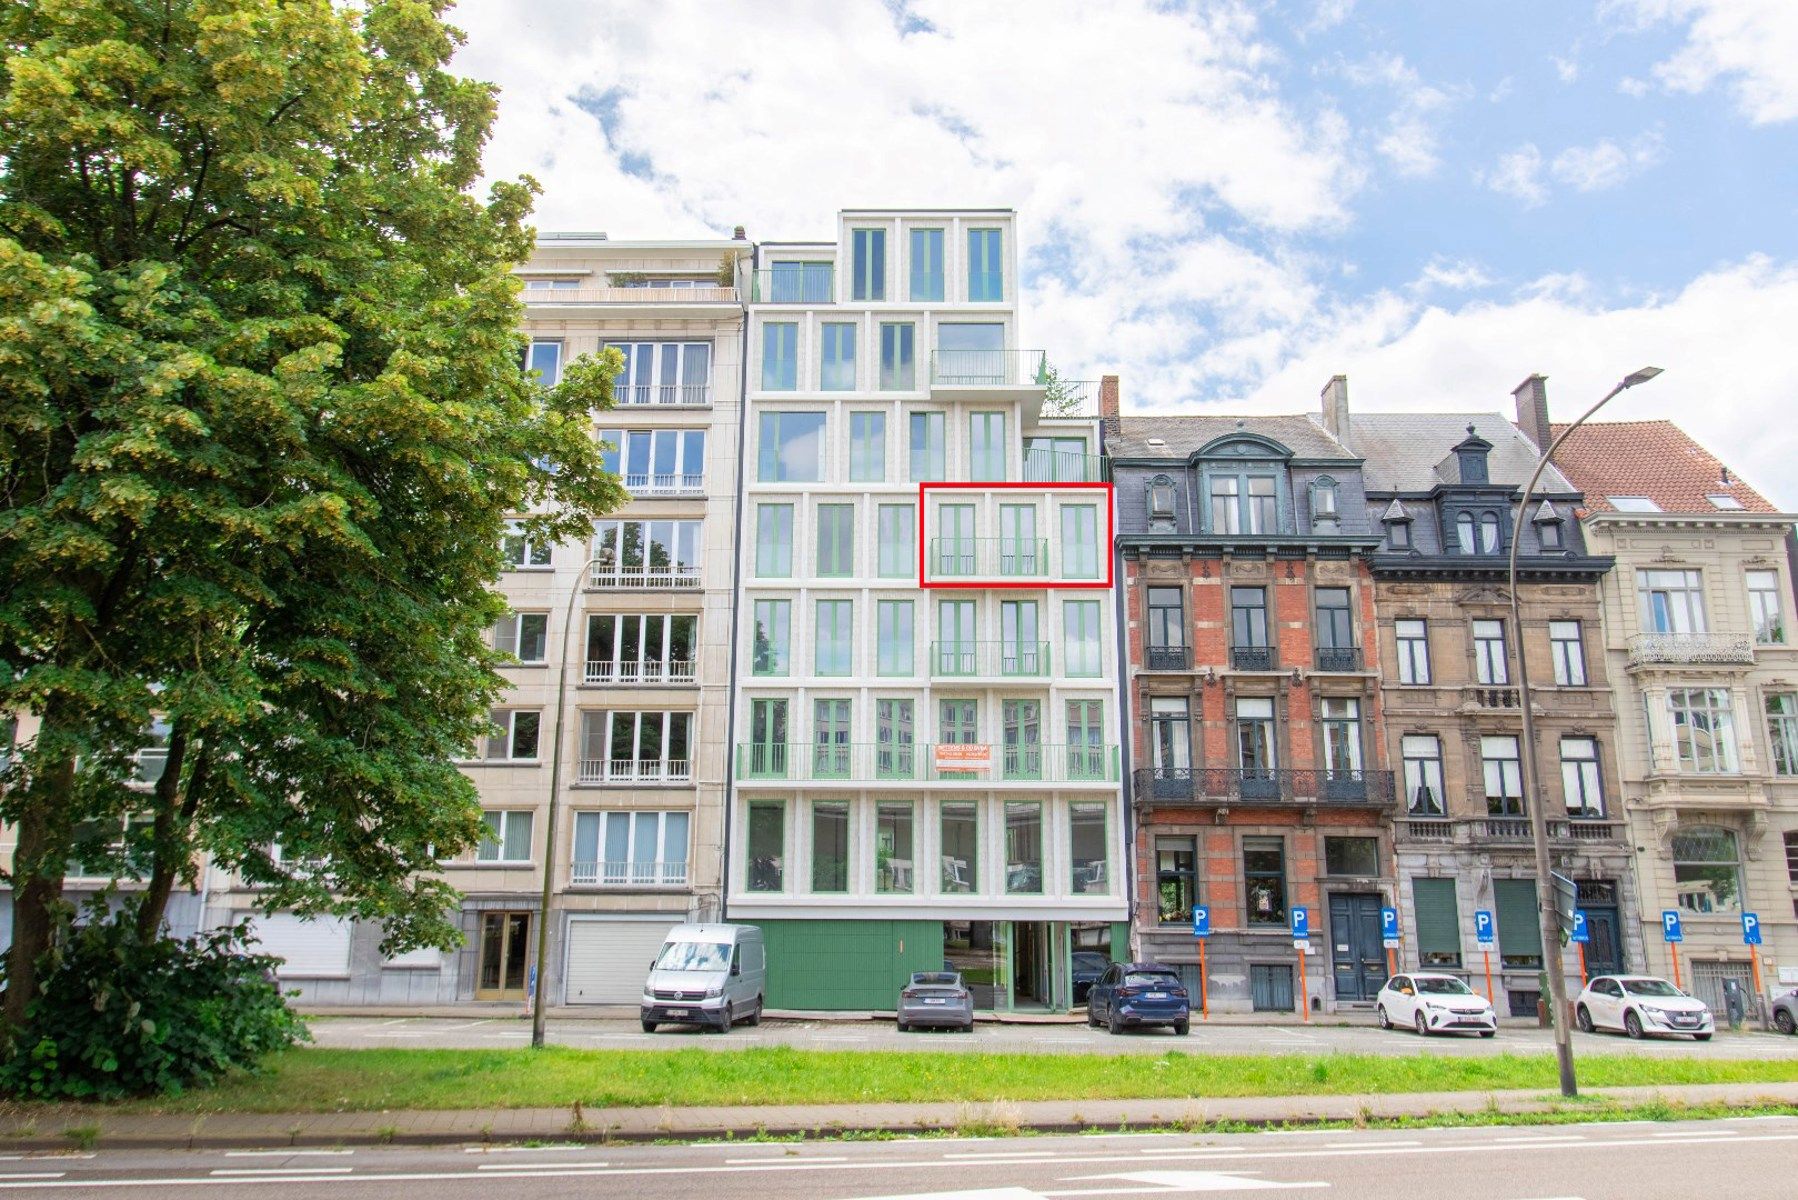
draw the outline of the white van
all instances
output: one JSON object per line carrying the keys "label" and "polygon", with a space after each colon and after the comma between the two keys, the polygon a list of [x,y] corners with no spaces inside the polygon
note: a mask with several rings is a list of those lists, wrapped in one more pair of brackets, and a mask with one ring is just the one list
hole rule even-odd
{"label": "white van", "polygon": [[699,1024],[725,1032],[738,1020],[753,1026],[761,1020],[765,990],[766,962],[762,932],[757,926],[736,924],[690,924],[673,927],[652,964],[641,1001],[641,1024],[644,1032],[654,1032],[659,1024]]}

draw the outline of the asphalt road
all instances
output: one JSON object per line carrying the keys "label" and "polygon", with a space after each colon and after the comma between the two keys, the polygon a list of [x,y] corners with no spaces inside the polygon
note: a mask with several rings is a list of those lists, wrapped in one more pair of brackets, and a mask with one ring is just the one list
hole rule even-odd
{"label": "asphalt road", "polygon": [[[555,1019],[548,1024],[548,1039],[554,1043],[592,1048],[698,1048],[715,1050],[774,1045],[826,1050],[915,1050],[1029,1053],[1161,1053],[1175,1047],[1189,1053],[1310,1054],[1340,1051],[1404,1056],[1426,1048],[1433,1054],[1487,1055],[1504,1052],[1553,1052],[1549,1032],[1532,1027],[1504,1028],[1492,1040],[1465,1035],[1418,1038],[1414,1033],[1377,1030],[1370,1016],[1353,1025],[1204,1025],[1196,1020],[1185,1038],[1161,1029],[1113,1035],[1078,1024],[1009,1025],[981,1024],[970,1034],[932,1031],[899,1034],[891,1021],[794,1021],[769,1019],[757,1028],[739,1027],[724,1035],[683,1028],[668,1028],[646,1035],[634,1019]],[[418,1047],[488,1048],[528,1044],[529,1023],[521,1019],[417,1018],[313,1018],[310,1025],[318,1045],[344,1047]],[[1724,1033],[1706,1045],[1684,1038],[1631,1040],[1614,1034],[1575,1034],[1575,1052],[1769,1059],[1798,1058],[1798,1038],[1767,1033]]]}
{"label": "asphalt road", "polygon": [[54,1157],[0,1156],[0,1194],[27,1196],[142,1194],[278,1200],[390,1200],[428,1194],[433,1200],[545,1200],[564,1197],[693,1200],[694,1196],[771,1195],[787,1200],[1030,1200],[1308,1191],[1350,1200],[1452,1194],[1456,1200],[1663,1200],[1719,1194],[1734,1200],[1789,1200],[1798,1182],[1798,1118],[1766,1118],[1712,1122],[1224,1135],[1113,1135],[1004,1139],[906,1139],[876,1143],[841,1142],[515,1148],[372,1149],[294,1152],[116,1152]]}

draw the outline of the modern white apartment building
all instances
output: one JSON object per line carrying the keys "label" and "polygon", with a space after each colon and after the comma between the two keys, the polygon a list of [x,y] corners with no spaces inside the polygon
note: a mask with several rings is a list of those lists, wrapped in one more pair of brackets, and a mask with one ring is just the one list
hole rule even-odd
{"label": "modern white apartment building", "polygon": [[843,211],[833,241],[759,243],[751,273],[734,717],[734,792],[727,838],[728,918],[761,924],[767,937],[771,1007],[888,1009],[911,970],[962,969],[982,1008],[1069,1007],[1077,955],[1125,951],[1124,833],[1120,806],[1115,633],[1110,585],[1111,512],[1094,388],[1060,381],[1041,351],[1021,349],[1015,218],[1009,210]]}
{"label": "modern white apartment building", "polygon": [[[547,234],[522,268],[529,364],[552,383],[571,359],[615,345],[626,357],[613,411],[596,414],[595,434],[607,443],[632,500],[599,523],[591,544],[540,545],[510,536],[501,587],[514,611],[491,635],[517,662],[503,670],[512,687],[477,758],[461,765],[479,789],[490,836],[473,852],[441,866],[462,894],[463,950],[382,958],[379,926],[275,916],[257,921],[266,949],[289,959],[282,974],[311,1003],[430,1003],[524,1000],[543,925],[551,936],[543,997],[550,1004],[636,1003],[650,961],[670,926],[720,914],[736,496],[744,310],[735,283],[736,259],[750,254],[746,240],[613,241],[600,234]],[[569,662],[552,905],[546,920],[539,913],[558,671]],[[206,916],[210,923],[248,916],[254,896],[214,878]],[[566,645],[561,631],[572,598],[573,614]]]}

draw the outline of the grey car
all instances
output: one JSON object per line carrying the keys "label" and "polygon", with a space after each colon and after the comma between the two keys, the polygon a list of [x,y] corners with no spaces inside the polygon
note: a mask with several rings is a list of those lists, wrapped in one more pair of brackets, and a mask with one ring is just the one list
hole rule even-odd
{"label": "grey car", "polygon": [[1794,990],[1776,999],[1772,1007],[1772,1019],[1775,1026],[1780,1032],[1789,1035],[1798,1033],[1798,990]]}
{"label": "grey car", "polygon": [[949,1028],[971,1033],[973,1026],[973,1007],[971,993],[964,985],[958,972],[914,972],[909,984],[902,989],[897,1006],[897,1027],[900,1032],[923,1028]]}

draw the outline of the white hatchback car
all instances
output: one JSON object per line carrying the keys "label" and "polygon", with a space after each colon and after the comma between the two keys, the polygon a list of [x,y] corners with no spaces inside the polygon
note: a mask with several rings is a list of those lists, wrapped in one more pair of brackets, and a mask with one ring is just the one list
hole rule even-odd
{"label": "white hatchback car", "polygon": [[1652,1033],[1687,1034],[1699,1041],[1710,1041],[1716,1026],[1707,1006],[1663,978],[1639,976],[1600,976],[1592,978],[1576,999],[1575,1017],[1580,1030],[1590,1033],[1600,1029],[1620,1030],[1633,1039]]}
{"label": "white hatchback car", "polygon": [[1380,1028],[1409,1027],[1422,1036],[1452,1032],[1477,1032],[1486,1039],[1496,1035],[1497,1017],[1491,1005],[1456,976],[1431,973],[1413,973],[1391,977],[1376,996],[1377,1017]]}

